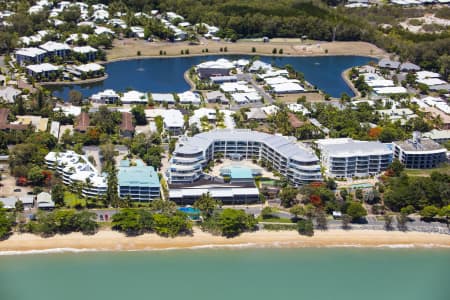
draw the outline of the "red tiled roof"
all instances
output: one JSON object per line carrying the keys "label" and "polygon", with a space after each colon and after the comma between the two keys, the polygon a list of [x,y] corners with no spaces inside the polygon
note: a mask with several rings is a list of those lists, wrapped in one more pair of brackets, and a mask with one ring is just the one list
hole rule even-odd
{"label": "red tiled roof", "polygon": [[90,124],[90,119],[88,114],[89,113],[83,112],[77,117],[76,122],[75,130],[84,132],[87,131],[88,128]]}
{"label": "red tiled roof", "polygon": [[134,132],[135,128],[133,125],[132,120],[132,114],[127,112],[122,112],[122,120],[121,125],[120,127],[121,131],[127,131]]}
{"label": "red tiled roof", "polygon": [[290,123],[293,128],[298,128],[304,125],[304,122],[300,121],[296,115],[292,113],[288,113],[288,119]]}

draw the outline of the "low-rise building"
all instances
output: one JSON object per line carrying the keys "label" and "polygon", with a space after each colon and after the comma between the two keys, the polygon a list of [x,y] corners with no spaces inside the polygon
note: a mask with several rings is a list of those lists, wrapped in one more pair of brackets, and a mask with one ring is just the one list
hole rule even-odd
{"label": "low-rise building", "polygon": [[86,132],[88,129],[90,125],[90,121],[89,114],[86,112],[82,112],[77,118],[75,122],[75,125],[74,129],[79,132]]}
{"label": "low-rise building", "polygon": [[74,47],[72,51],[80,56],[85,56],[86,60],[90,61],[94,61],[96,58],[96,57],[98,50],[90,46],[82,46],[78,47]]}
{"label": "low-rise building", "polygon": [[321,161],[326,170],[327,175],[331,177],[343,178],[360,177],[372,176],[380,173],[386,170],[392,161],[393,157],[392,149],[388,145],[375,141],[356,141],[349,138],[338,138],[336,139],[323,139],[316,141],[317,146],[321,153]]}
{"label": "low-rise building", "polygon": [[107,89],[103,91],[96,94],[94,94],[89,98],[93,101],[99,103],[111,104],[115,103],[120,99],[120,95],[115,92],[115,91],[111,89]]}
{"label": "low-rise building", "polygon": [[179,93],[178,95],[180,104],[187,104],[200,105],[201,101],[201,98],[199,94],[191,91],[185,91],[187,92]]}
{"label": "low-rise building", "polygon": [[173,95],[174,94],[166,93],[151,93],[153,102],[161,104],[167,103],[168,104],[175,104],[175,99]]}
{"label": "low-rise building", "polygon": [[213,103],[228,104],[229,102],[225,95],[222,92],[218,91],[211,91],[206,94],[206,101],[209,103]]}
{"label": "low-rise building", "polygon": [[215,61],[210,61],[204,62],[196,66],[196,69],[198,74],[201,79],[204,79],[217,76],[227,76],[229,75],[231,70],[235,67],[229,60],[225,59],[222,58]]}
{"label": "low-rise building", "polygon": [[71,51],[71,50],[70,46],[65,43],[56,42],[52,41],[49,41],[45,43],[38,47],[46,51],[48,56],[58,56],[63,58],[69,55]]}
{"label": "low-rise building", "polygon": [[406,168],[417,169],[424,169],[435,168],[447,161],[446,148],[434,141],[426,138],[421,138],[420,133],[414,131],[413,138],[405,141],[399,141],[393,142],[394,148],[394,157],[398,159]]}
{"label": "low-rise building", "polygon": [[58,76],[59,72],[60,72],[60,68],[56,66],[49,63],[43,63],[41,64],[29,65],[26,67],[28,75],[35,78],[40,79],[49,79],[49,78]]}
{"label": "low-rise building", "polygon": [[132,114],[128,112],[122,112],[121,117],[122,117],[121,121],[120,130],[120,134],[125,137],[131,137],[133,136],[135,131],[135,127],[133,124],[132,118]]}
{"label": "low-rise building", "polygon": [[31,47],[29,48],[23,48],[16,50],[14,54],[17,62],[20,65],[35,64],[39,64],[43,62],[46,54],[47,53],[45,50],[37,48]]}
{"label": "low-rise building", "polygon": [[436,142],[441,144],[446,142],[449,141],[450,141],[450,129],[444,130],[440,130],[434,129],[429,132],[423,134],[423,137],[431,139]]}
{"label": "low-rise building", "polygon": [[134,201],[149,201],[160,198],[160,186],[159,177],[152,166],[148,166],[141,160],[136,160],[133,165],[129,160],[122,160],[119,165],[118,170],[118,193],[120,198],[130,197]]}
{"label": "low-rise building", "polygon": [[144,93],[137,91],[132,90],[132,91],[125,92],[121,98],[120,99],[123,104],[147,104],[148,102],[148,95],[145,93]]}
{"label": "low-rise building", "polygon": [[163,118],[163,122],[164,130],[168,132],[173,136],[178,136],[184,134],[184,118],[182,114],[179,110],[173,109],[146,109],[145,112],[146,117],[150,122],[154,122],[154,121],[157,116],[161,116]]}

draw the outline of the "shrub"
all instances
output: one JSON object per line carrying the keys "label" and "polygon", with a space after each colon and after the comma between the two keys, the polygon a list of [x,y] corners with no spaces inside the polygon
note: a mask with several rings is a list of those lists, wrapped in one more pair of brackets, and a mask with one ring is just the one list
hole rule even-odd
{"label": "shrub", "polygon": [[299,220],[297,224],[297,229],[300,235],[313,236],[314,234],[314,229],[313,224],[311,220]]}

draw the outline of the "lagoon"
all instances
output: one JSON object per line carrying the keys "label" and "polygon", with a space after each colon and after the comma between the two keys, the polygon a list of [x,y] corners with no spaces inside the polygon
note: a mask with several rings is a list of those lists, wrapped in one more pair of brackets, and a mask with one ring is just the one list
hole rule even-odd
{"label": "lagoon", "polygon": [[448,282],[450,275],[450,251],[446,249],[337,248],[263,249],[240,248],[216,249],[175,250],[138,252],[99,252],[0,256],[0,298],[19,300],[53,300],[106,299],[110,300],[137,299],[193,299],[197,300],[254,299],[263,300],[282,299],[347,300],[355,299],[374,300],[385,299],[408,300],[447,300],[450,293]]}
{"label": "lagoon", "polygon": [[[133,89],[145,92],[166,93],[187,91],[190,87],[182,75],[190,68],[204,61],[217,59],[224,56],[229,59],[250,58],[250,56],[235,55],[219,56],[208,55],[201,56],[134,59],[107,63],[106,68],[108,78],[102,82],[83,85],[49,86],[48,88],[53,91],[54,96],[67,100],[70,89],[79,90],[85,98],[105,89],[113,89],[119,92]],[[342,71],[351,67],[366,64],[375,58],[359,56],[326,56],[304,57],[281,57],[261,56],[261,60],[281,67],[290,64],[298,71],[304,73],[307,81],[334,97],[339,97],[344,92],[352,96],[354,95],[341,76]]]}

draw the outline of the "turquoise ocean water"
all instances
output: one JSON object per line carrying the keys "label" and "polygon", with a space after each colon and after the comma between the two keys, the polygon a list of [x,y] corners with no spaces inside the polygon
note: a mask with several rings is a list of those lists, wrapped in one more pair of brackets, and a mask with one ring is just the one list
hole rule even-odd
{"label": "turquoise ocean water", "polygon": [[213,249],[136,252],[76,253],[0,256],[0,300],[46,300],[63,299],[67,300],[94,299],[218,299],[310,299],[314,300],[331,299],[351,299],[378,300],[382,299],[405,300],[450,300],[450,251],[446,249],[378,249],[354,248],[307,248],[301,249]]}

